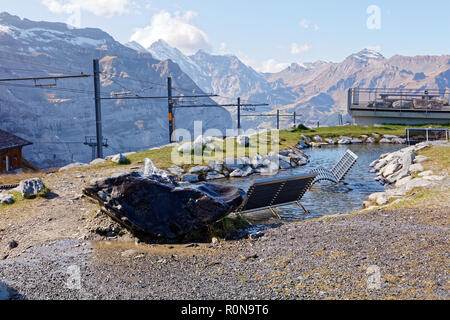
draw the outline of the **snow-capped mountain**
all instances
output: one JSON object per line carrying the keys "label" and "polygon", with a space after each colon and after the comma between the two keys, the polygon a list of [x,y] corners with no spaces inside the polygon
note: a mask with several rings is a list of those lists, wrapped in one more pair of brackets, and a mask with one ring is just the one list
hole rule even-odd
{"label": "snow-capped mountain", "polygon": [[[280,109],[290,113],[294,111],[303,115],[302,121],[314,123],[319,121],[323,124],[336,124],[338,120],[337,113],[346,114],[347,89],[357,86],[366,87],[392,87],[419,88],[423,87],[436,88],[448,88],[450,68],[450,56],[421,56],[413,57],[395,56],[389,59],[385,58],[381,53],[368,49],[352,54],[343,61],[339,63],[320,61],[309,63],[293,63],[286,69],[278,73],[260,73],[245,64],[236,57],[231,55],[214,55],[201,51],[191,56],[186,56],[163,41],[159,41],[150,46],[149,51],[160,59],[170,59],[175,62],[204,90],[227,97],[239,97],[257,102],[266,102],[270,104],[272,109]],[[248,125],[255,126],[254,121]],[[227,99],[219,99],[221,103]]]}
{"label": "snow-capped mountain", "polygon": [[[167,77],[172,76],[174,86],[195,92],[202,91],[173,61],[160,61],[135,43],[133,48],[122,45],[100,29],[75,29],[61,23],[35,22],[5,13],[0,13],[0,78],[35,77],[54,75],[92,74],[93,59],[100,59],[102,97],[117,97],[118,95],[167,96]],[[74,161],[90,161],[91,149],[83,144],[86,136],[95,136],[95,116],[92,78],[50,81],[0,83],[0,128],[11,132],[33,142],[32,146],[24,148],[24,156],[41,166],[55,166]],[[167,100],[103,100],[102,105],[104,137],[108,139],[110,147],[105,150],[106,155],[121,152],[136,151],[168,143]],[[176,127],[193,131],[193,120],[203,120],[204,129],[215,128],[222,130],[233,127],[230,114],[224,108],[216,108],[206,111],[202,109],[178,109],[175,115]],[[211,99],[202,98],[202,103],[215,103]]]}
{"label": "snow-capped mountain", "polygon": [[254,101],[271,104],[273,106],[281,106],[295,101],[296,95],[289,91],[283,84],[276,82],[271,83],[266,80],[263,74],[258,72],[246,65],[235,56],[229,55],[213,55],[201,50],[192,56],[187,56],[177,49],[172,47],[162,40],[159,40],[151,45],[148,50],[153,56],[162,60],[169,59],[178,64],[183,71],[187,74],[205,91],[219,95],[221,97],[214,99],[221,103],[231,103],[230,98],[234,99],[240,97],[244,100]]}

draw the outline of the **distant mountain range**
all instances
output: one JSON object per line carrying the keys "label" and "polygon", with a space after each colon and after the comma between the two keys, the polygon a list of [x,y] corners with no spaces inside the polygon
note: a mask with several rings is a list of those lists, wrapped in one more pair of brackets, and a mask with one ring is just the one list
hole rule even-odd
{"label": "distant mountain range", "polygon": [[[123,45],[101,30],[89,28],[75,29],[61,23],[35,22],[5,13],[0,13],[0,78],[9,78],[72,74],[76,72],[92,73],[92,59],[100,59],[102,93],[112,98],[122,95],[167,96],[167,76],[172,76],[176,95],[205,92],[220,95],[214,100],[207,98],[195,99],[194,103],[230,103],[241,97],[242,101],[268,103],[270,107],[259,108],[261,112],[279,109],[283,112],[302,114],[300,121],[325,125],[337,124],[339,114],[346,114],[347,89],[351,87],[438,88],[450,88],[450,56],[419,56],[413,57],[397,56],[387,59],[379,53],[366,49],[351,55],[339,63],[319,61],[312,63],[294,63],[279,73],[259,73],[232,55],[214,55],[201,51],[189,57],[161,40],[145,48],[135,42]],[[55,166],[74,161],[90,161],[91,150],[82,143],[85,137],[95,135],[95,122],[92,79],[68,79],[55,81],[0,83],[0,127],[33,142],[33,145],[24,149],[26,157],[41,166]],[[103,102],[104,136],[110,140],[107,154],[139,150],[168,143],[167,99],[155,100],[120,100]],[[236,120],[231,116],[235,109],[214,108],[207,110],[202,107],[176,110],[176,127],[192,130],[194,120],[203,120],[204,129],[215,128],[222,130],[236,126]],[[245,118],[244,127],[274,127],[274,119]]]}
{"label": "distant mountain range", "polygon": [[[73,74],[80,71],[92,75],[93,59],[100,59],[102,96],[117,97],[118,95],[167,96],[167,77],[172,76],[174,87],[181,91],[173,94],[202,93],[201,89],[172,61],[160,61],[144,50],[138,52],[136,48],[131,49],[114,40],[110,35],[98,29],[73,29],[62,23],[35,22],[5,13],[0,13],[0,78],[37,77],[52,75]],[[32,146],[24,148],[25,157],[43,167],[62,165],[74,161],[91,161],[91,149],[83,143],[86,136],[95,136],[95,114],[92,78],[49,81],[0,83],[0,128],[11,132],[33,142]],[[109,148],[105,149],[106,155],[121,152],[136,151],[165,144],[169,142],[167,98],[150,100],[107,100],[102,102],[104,137],[108,139]],[[176,126],[193,131],[194,121],[199,119],[204,121],[204,129],[217,128],[224,131],[232,126],[232,119],[228,111],[222,108],[214,108],[205,113],[203,109],[180,109],[176,111]],[[208,98],[201,98],[202,102],[210,104],[216,103]]]}
{"label": "distant mountain range", "polygon": [[[272,109],[280,109],[285,112],[302,114],[302,121],[309,123],[319,122],[325,125],[337,124],[339,114],[347,114],[347,90],[352,87],[425,88],[449,88],[450,76],[450,55],[438,56],[423,56],[409,57],[397,55],[389,59],[377,52],[367,49],[351,55],[339,63],[320,61],[302,64],[294,63],[284,70],[278,73],[260,73],[246,65],[235,56],[229,55],[213,55],[200,51],[191,56],[187,56],[177,49],[170,47],[165,41],[161,40],[154,43],[147,49],[141,47],[140,50],[148,52],[160,60],[169,59],[178,64],[182,70],[192,78],[203,90],[224,96],[235,97],[239,96],[246,100],[269,103]],[[226,102],[223,98],[217,102]]]}

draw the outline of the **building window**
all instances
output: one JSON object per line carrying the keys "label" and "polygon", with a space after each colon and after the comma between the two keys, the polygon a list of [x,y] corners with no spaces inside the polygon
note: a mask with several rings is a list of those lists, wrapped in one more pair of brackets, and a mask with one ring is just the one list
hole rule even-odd
{"label": "building window", "polygon": [[6,156],[6,172],[10,171],[9,170],[9,158],[10,157]]}

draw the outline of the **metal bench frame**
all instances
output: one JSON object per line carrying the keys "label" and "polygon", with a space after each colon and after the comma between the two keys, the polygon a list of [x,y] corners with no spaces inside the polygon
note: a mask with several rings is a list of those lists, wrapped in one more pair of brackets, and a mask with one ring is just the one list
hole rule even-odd
{"label": "metal bench frame", "polygon": [[[305,214],[309,214],[309,212],[300,202],[304,195],[310,188],[313,182],[314,178],[316,178],[317,174],[309,174],[305,175],[275,178],[255,181],[250,187],[247,193],[247,195],[243,202],[236,211],[237,214],[250,213],[265,210],[269,210],[276,216],[281,219],[280,215],[275,210],[276,208],[287,205],[295,204],[305,212]],[[258,197],[258,193],[263,192],[258,190],[259,187],[271,185],[273,185],[272,193],[269,205],[246,210],[247,205],[253,197]],[[295,194],[291,201],[278,201],[280,196],[282,196],[286,186],[292,188],[296,181],[307,182],[302,184],[302,188]]]}
{"label": "metal bench frame", "polygon": [[322,168],[314,169],[312,172],[318,175],[313,181],[312,185],[320,181],[329,181],[333,182],[337,184],[343,180],[350,170],[352,168],[359,158],[357,155],[350,150],[347,150],[343,156],[336,164],[331,170],[326,169]]}

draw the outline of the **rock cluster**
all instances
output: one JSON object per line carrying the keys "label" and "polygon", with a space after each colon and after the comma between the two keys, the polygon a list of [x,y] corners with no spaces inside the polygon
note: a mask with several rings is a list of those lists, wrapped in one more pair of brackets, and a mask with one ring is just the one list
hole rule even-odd
{"label": "rock cluster", "polygon": [[446,177],[435,174],[433,171],[424,171],[424,167],[421,163],[428,159],[423,156],[415,156],[416,153],[430,146],[426,143],[422,143],[405,148],[395,152],[382,155],[369,165],[374,169],[370,171],[378,174],[375,180],[389,187],[385,192],[375,193],[369,196],[369,200],[364,203],[365,208],[373,204],[380,205],[385,205],[393,198],[405,196],[413,189],[419,187],[428,187],[439,181],[443,180]]}
{"label": "rock cluster", "polygon": [[183,182],[195,183],[201,181],[210,181],[230,177],[234,178],[247,177],[253,174],[270,175],[276,174],[280,170],[285,170],[305,165],[309,162],[308,156],[298,149],[295,148],[291,149],[283,150],[279,153],[271,152],[266,155],[255,154],[251,159],[249,157],[235,158],[226,158],[222,161],[212,161],[205,165],[201,165],[192,167],[187,174],[181,167],[175,166],[170,167],[169,171]]}
{"label": "rock cluster", "polygon": [[385,135],[381,136],[375,133],[372,133],[371,136],[363,135],[357,137],[341,136],[338,138],[323,138],[317,135],[313,136],[312,138],[301,134],[302,139],[297,146],[299,149],[303,149],[311,147],[314,148],[319,148],[323,146],[335,145],[366,144],[382,143],[397,144],[406,144],[406,139],[397,136],[391,135]]}

